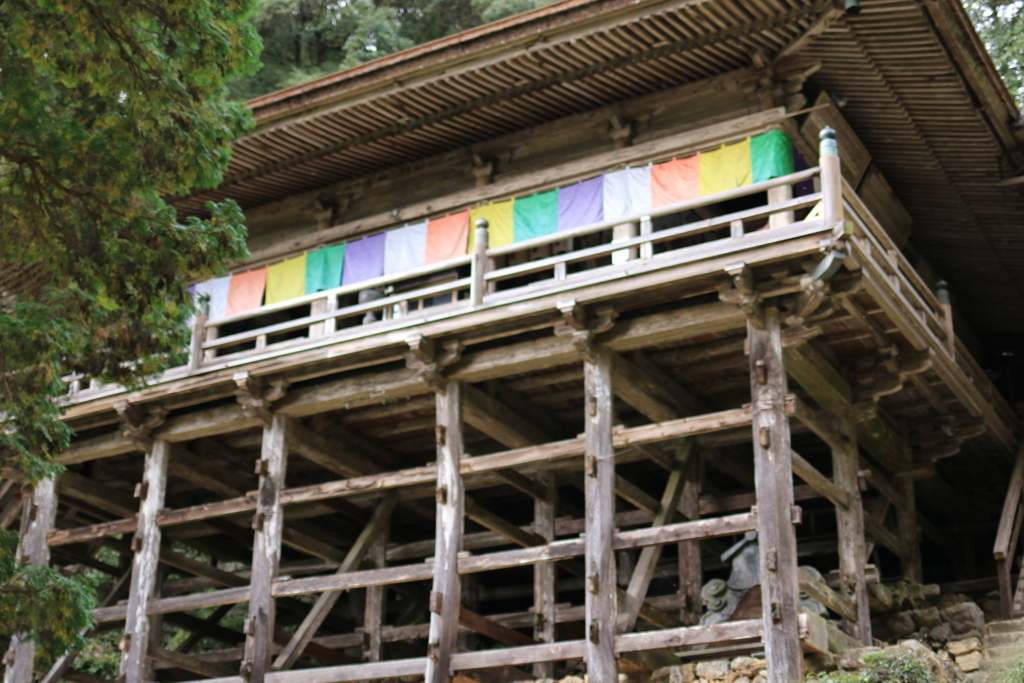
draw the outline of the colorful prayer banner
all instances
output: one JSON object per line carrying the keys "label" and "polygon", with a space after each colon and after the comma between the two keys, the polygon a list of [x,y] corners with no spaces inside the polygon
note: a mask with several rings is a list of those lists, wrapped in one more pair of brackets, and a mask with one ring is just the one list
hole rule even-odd
{"label": "colorful prayer banner", "polygon": [[271,265],[267,268],[265,300],[264,305],[270,305],[286,301],[303,296],[305,292],[307,257],[305,253],[299,256]]}
{"label": "colorful prayer banner", "polygon": [[228,298],[229,289],[232,275],[216,278],[195,284],[194,294],[197,300],[199,296],[206,295],[209,299],[209,310],[208,319],[217,319],[225,316]]}
{"label": "colorful prayer banner", "polygon": [[514,199],[485,205],[470,210],[470,225],[469,236],[466,253],[473,253],[475,241],[475,227],[478,220],[482,218],[487,220],[489,224],[489,248],[495,248],[513,244],[514,236],[514,220],[513,207]]}
{"label": "colorful prayer banner", "polygon": [[751,182],[756,183],[791,174],[794,170],[794,147],[786,134],[776,129],[750,138],[750,152],[752,172]]}
{"label": "colorful prayer banner", "polygon": [[[195,296],[210,296],[210,319],[254,309],[265,299],[270,304],[387,275],[395,275],[429,264],[442,262],[473,252],[476,221],[483,217],[489,222],[489,247],[496,248],[627,216],[638,216],[656,208],[715,194],[789,174],[808,166],[784,132],[777,129],[720,148],[661,163],[611,172],[558,189],[481,206],[444,217],[402,227],[348,243],[322,248],[265,268],[195,284]],[[813,180],[795,184],[795,196],[813,193]]]}
{"label": "colorful prayer banner", "polygon": [[249,311],[261,306],[263,298],[267,272],[267,267],[232,275],[230,284],[225,315],[232,315]]}
{"label": "colorful prayer banner", "polygon": [[351,285],[382,276],[384,265],[385,234],[381,233],[346,243],[345,264],[342,276],[342,285]]}
{"label": "colorful prayer banner", "polygon": [[651,165],[651,204],[652,208],[660,207],[698,198],[700,194],[699,173],[699,154],[680,159],[673,159],[664,163]]}
{"label": "colorful prayer banner", "polygon": [[424,265],[428,222],[418,223],[391,230],[386,233],[384,263],[384,274],[389,275],[413,269]]}
{"label": "colorful prayer banner", "polygon": [[705,196],[731,190],[751,184],[752,170],[750,154],[750,139],[748,138],[740,142],[723,146],[710,152],[704,152],[699,155],[699,176],[700,195]]}
{"label": "colorful prayer banner", "polygon": [[335,288],[341,285],[345,251],[345,242],[315,250],[307,253],[305,288],[305,295]]}
{"label": "colorful prayer banner", "polygon": [[602,221],[604,217],[603,210],[603,176],[597,177],[558,189],[558,231],[565,231]]}
{"label": "colorful prayer banner", "polygon": [[613,220],[626,216],[643,213],[651,208],[651,166],[645,166],[636,168],[628,168],[623,170],[605,174],[603,185],[603,208],[604,220]]}
{"label": "colorful prayer banner", "polygon": [[428,220],[427,229],[424,264],[431,264],[446,261],[467,254],[467,249],[469,226],[469,211],[465,211],[449,215],[442,218]]}
{"label": "colorful prayer banner", "polygon": [[516,199],[513,208],[514,222],[513,231],[514,242],[518,243],[527,240],[552,234],[558,231],[559,206],[558,191],[550,191]]}

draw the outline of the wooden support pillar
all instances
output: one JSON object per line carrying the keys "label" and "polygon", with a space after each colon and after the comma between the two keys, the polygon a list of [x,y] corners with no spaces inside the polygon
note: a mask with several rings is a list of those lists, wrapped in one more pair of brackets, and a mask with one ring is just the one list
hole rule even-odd
{"label": "wooden support pillar", "polygon": [[281,542],[284,523],[280,495],[285,479],[289,419],[282,415],[273,415],[269,427],[264,427],[261,456],[258,464],[259,480],[256,511],[253,518],[254,534],[248,617],[245,628],[246,637],[244,658],[242,662],[242,674],[252,683],[262,683],[269,668],[275,629],[275,603],[271,593],[272,582],[276,579],[280,560]]}
{"label": "wooden support pillar", "polygon": [[898,481],[897,485],[902,496],[902,504],[896,507],[896,516],[897,528],[901,546],[906,550],[901,559],[903,577],[909,581],[917,583],[923,582],[923,568],[920,550],[920,533],[917,516],[914,482],[912,478],[903,478]]}
{"label": "wooden support pillar", "polygon": [[[767,198],[769,205],[779,204],[793,199],[793,191],[791,185],[784,185],[771,188],[767,191]],[[769,228],[774,229],[793,223],[795,219],[795,215],[793,211],[786,211],[769,215]]]}
{"label": "wooden support pillar", "polygon": [[[363,639],[363,661],[372,662],[381,661],[383,652],[383,642],[382,633],[386,611],[386,595],[387,587],[383,585],[367,587],[364,610]],[[379,530],[367,554],[367,559],[374,568],[384,568],[386,564],[386,548],[389,536],[390,525],[386,524]]]}
{"label": "wooden support pillar", "polygon": [[[686,541],[678,544],[678,561],[679,595],[681,599],[679,620],[685,625],[694,625],[699,623],[702,611],[702,603],[700,597],[703,576],[699,541]],[[683,490],[680,498],[678,510],[690,521],[700,518],[700,489],[702,468],[701,463],[701,454],[698,448],[688,462]]]}
{"label": "wooden support pillar", "polygon": [[155,518],[164,505],[168,463],[171,446],[168,441],[158,440],[153,443],[151,451],[146,455],[143,478],[136,490],[136,496],[140,498],[138,525],[132,544],[134,556],[124,637],[121,644],[122,653],[120,668],[120,674],[125,683],[142,683],[150,678],[150,665],[147,655],[151,632],[157,625],[152,617],[147,615],[149,603],[155,597],[159,576],[159,557],[161,541],[161,531]]}
{"label": "wooden support pillar", "polygon": [[586,590],[585,595],[586,643],[585,656],[590,683],[617,683],[617,674],[614,646],[617,592],[614,554],[612,549],[615,499],[614,484],[614,450],[612,442],[613,410],[612,371],[612,354],[608,348],[596,348],[593,359],[585,360],[585,457],[584,472],[586,507],[585,542]]}
{"label": "wooden support pillar", "polygon": [[[23,563],[30,565],[48,565],[50,556],[49,548],[46,541],[48,532],[53,529],[56,517],[57,503],[56,484],[53,478],[41,480],[34,490],[31,497],[23,500],[21,545],[19,549]],[[21,635],[15,635],[11,641],[10,647],[4,659],[6,666],[4,683],[32,683],[33,673],[35,658],[35,642]]]}
{"label": "wooden support pillar", "polygon": [[[552,561],[534,564],[534,640],[538,642],[550,643],[555,641],[557,595],[556,590],[556,565]],[[555,520],[557,505],[557,489],[555,485],[553,472],[543,471],[537,474],[536,483],[543,488],[544,498],[534,500],[534,532],[543,538],[547,544],[555,540]],[[533,676],[538,679],[549,680],[554,678],[554,662],[541,662],[533,665]]]}
{"label": "wooden support pillar", "polygon": [[786,373],[783,361],[779,312],[774,308],[765,308],[763,330],[748,322],[752,403],[752,418],[762,599],[762,616],[769,680],[773,683],[794,683],[801,680],[803,659],[798,628],[799,597],[796,538],[792,521],[793,495],[790,431],[785,409],[787,389]]}
{"label": "wooden support pillar", "polygon": [[832,447],[833,481],[836,487],[847,494],[848,503],[846,507],[836,506],[839,557],[840,563],[840,594],[852,599],[856,605],[857,621],[844,620],[845,631],[864,645],[871,645],[871,623],[865,572],[866,554],[863,505],[859,489],[859,459],[855,426],[849,419],[836,420],[835,426],[841,435],[843,443]]}
{"label": "wooden support pillar", "polygon": [[465,496],[460,470],[463,446],[462,383],[448,380],[444,392],[436,395],[437,506],[433,587],[430,600],[431,617],[428,636],[428,655],[424,683],[446,683],[450,676],[450,660],[455,648],[461,603],[460,588],[457,560],[462,544]]}
{"label": "wooden support pillar", "polygon": [[[628,240],[638,236],[640,224],[632,222],[613,226],[612,243]],[[613,264],[618,264],[637,259],[639,250],[635,247],[612,252],[611,258]]]}

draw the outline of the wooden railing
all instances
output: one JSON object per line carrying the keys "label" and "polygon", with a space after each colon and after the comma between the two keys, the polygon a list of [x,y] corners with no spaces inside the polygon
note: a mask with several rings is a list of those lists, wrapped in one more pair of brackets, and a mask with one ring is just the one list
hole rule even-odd
{"label": "wooden railing", "polygon": [[[791,185],[820,175],[817,167],[755,184],[497,248],[487,248],[487,223],[477,226],[476,252],[470,255],[293,299],[242,313],[211,319],[202,313],[195,318],[188,364],[168,370],[160,380],[167,380],[342,341],[358,339],[444,317],[454,316],[600,281],[612,281],[635,275],[639,264],[653,269],[695,261],[729,252],[732,243],[736,251],[792,238],[794,230],[803,234],[822,230],[821,221],[792,224],[794,210],[811,207],[823,199],[821,191],[792,199]],[[672,226],[655,226],[666,217],[765,192],[769,198],[762,206]],[[69,399],[87,400],[112,387],[102,387],[83,378],[69,378]],[[612,236],[618,226],[632,226],[634,236],[623,239]],[[788,230],[760,231],[769,225],[774,228],[792,227]],[[537,256],[537,252],[560,251],[564,253]]]}

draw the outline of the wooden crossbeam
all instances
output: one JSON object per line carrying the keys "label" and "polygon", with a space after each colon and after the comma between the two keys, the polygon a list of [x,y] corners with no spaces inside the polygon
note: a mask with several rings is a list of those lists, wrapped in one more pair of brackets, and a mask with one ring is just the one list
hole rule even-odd
{"label": "wooden crossbeam", "polygon": [[[341,595],[338,591],[321,594],[316,602],[272,665],[275,670],[290,669],[309,643]],[[384,498],[375,510],[371,519],[341,562],[336,573],[343,574],[352,571],[358,567],[366,556],[376,536],[389,524],[391,514],[397,502],[397,496],[393,492]]]}
{"label": "wooden crossbeam", "polygon": [[[660,558],[662,545],[644,548],[640,555],[620,605],[615,628],[617,633],[629,632],[633,630],[656,566]],[[653,521],[651,527],[660,527],[670,523],[678,505],[686,482],[686,474],[691,458],[695,457],[696,445],[692,439],[687,439],[677,454],[677,464],[670,475]]]}
{"label": "wooden crossbeam", "polygon": [[236,677],[237,672],[213,663],[207,662],[187,654],[165,648],[150,642],[146,655],[151,659],[169,664],[177,668],[183,669],[210,678]]}

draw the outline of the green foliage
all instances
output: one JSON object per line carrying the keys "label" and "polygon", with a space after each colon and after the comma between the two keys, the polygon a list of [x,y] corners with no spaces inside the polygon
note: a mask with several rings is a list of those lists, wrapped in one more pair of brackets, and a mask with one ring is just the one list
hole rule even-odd
{"label": "green foliage", "polygon": [[1024,0],[964,0],[964,5],[985,45],[992,57],[996,67],[1019,106],[1024,107]]}
{"label": "green foliage", "polygon": [[187,342],[186,322],[194,310],[188,284],[219,272],[224,261],[245,254],[243,216],[233,201],[209,206],[209,218],[180,221],[165,198],[218,185],[229,157],[231,141],[252,126],[247,108],[226,98],[226,81],[256,69],[259,38],[247,20],[254,8],[252,0],[5,0],[0,11],[0,185],[0,267],[19,268],[31,282],[6,282],[0,297],[0,410],[17,428],[0,431],[0,464],[17,466],[33,481],[56,469],[51,456],[67,444],[70,434],[53,399],[63,393],[60,377],[74,373],[134,386],[173,361]]}
{"label": "green foliage", "polygon": [[1002,674],[1000,678],[1000,683],[1024,683],[1024,653],[1013,660],[1008,668]]}
{"label": "green foliage", "polygon": [[346,3],[327,0],[260,0],[258,11],[252,21],[263,40],[262,68],[257,73],[236,79],[230,87],[234,96],[245,99],[256,97],[277,89],[294,85],[401,50],[549,3],[554,0],[350,0]]}
{"label": "green foliage", "polygon": [[881,652],[864,656],[865,669],[858,672],[830,672],[808,677],[807,680],[816,683],[936,683],[935,678],[925,664],[908,652]]}
{"label": "green foliage", "polygon": [[18,534],[5,529],[0,529],[0,637],[7,638],[21,632],[31,633],[31,637],[42,648],[37,648],[38,657],[44,662],[70,648],[79,648],[85,643],[81,632],[92,625],[92,611],[95,607],[95,595],[88,581],[82,576],[66,576],[52,568],[44,566],[22,566],[17,561]]}

